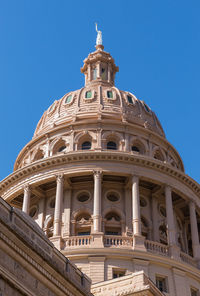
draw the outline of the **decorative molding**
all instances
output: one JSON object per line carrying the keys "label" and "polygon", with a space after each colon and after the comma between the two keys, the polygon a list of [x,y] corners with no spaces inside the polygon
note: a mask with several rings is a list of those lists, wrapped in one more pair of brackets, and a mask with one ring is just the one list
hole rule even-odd
{"label": "decorative molding", "polygon": [[178,180],[192,190],[200,198],[200,185],[194,180],[183,172],[167,164],[155,159],[153,159],[143,155],[131,155],[131,153],[120,151],[122,152],[110,151],[101,151],[99,154],[95,151],[76,151],[74,152],[70,152],[64,155],[59,155],[53,156],[49,158],[39,160],[20,169],[14,172],[3,180],[0,184],[0,194],[4,194],[6,189],[7,190],[12,187],[14,183],[24,179],[30,175],[35,172],[40,172],[50,168],[54,168],[59,166],[76,162],[93,161],[105,161],[120,162],[125,164],[128,163],[133,165],[142,166],[142,167],[152,169],[156,171],[161,172]]}

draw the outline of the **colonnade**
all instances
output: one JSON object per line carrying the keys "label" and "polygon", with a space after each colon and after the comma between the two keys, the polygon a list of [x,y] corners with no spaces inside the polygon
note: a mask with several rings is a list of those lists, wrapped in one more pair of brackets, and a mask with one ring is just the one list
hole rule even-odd
{"label": "colonnade", "polygon": [[[65,213],[64,217],[63,236],[70,236],[71,196],[71,190],[69,189],[64,190],[64,176],[59,174],[56,178],[57,185],[56,188],[56,193],[54,215],[54,224],[53,237],[60,237],[61,235],[62,216],[63,208]],[[166,214],[168,236],[168,245],[174,255],[178,247],[176,244],[176,231],[173,207],[172,198],[172,189],[169,185],[165,185],[165,192]],[[93,234],[101,233],[102,229],[101,202],[102,198],[101,194],[102,180],[102,172],[98,171],[94,171],[94,191],[93,214]],[[135,175],[132,178],[132,186],[131,190],[132,194],[132,224],[133,238],[139,237],[142,238],[141,224],[140,207],[139,182],[139,177]],[[189,205],[191,232],[193,255],[196,259],[200,260],[200,247],[196,213],[196,207],[194,202],[190,200]],[[31,191],[31,187],[27,184],[24,188],[24,195],[22,209],[25,213],[29,214]],[[157,199],[153,196],[152,210],[153,224],[153,239],[157,241],[159,240],[158,235],[158,225],[154,219],[157,206]]]}

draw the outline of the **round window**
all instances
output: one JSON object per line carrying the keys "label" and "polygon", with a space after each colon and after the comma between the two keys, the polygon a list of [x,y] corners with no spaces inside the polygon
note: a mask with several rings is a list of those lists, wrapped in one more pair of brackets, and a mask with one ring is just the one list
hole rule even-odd
{"label": "round window", "polygon": [[55,208],[55,199],[53,199],[51,200],[49,206],[50,204],[50,208]]}
{"label": "round window", "polygon": [[32,218],[36,215],[37,211],[37,207],[35,206],[31,208],[29,214],[31,218],[32,216]]}
{"label": "round window", "polygon": [[142,207],[146,207],[147,205],[147,201],[142,197],[140,197],[140,206]]}
{"label": "round window", "polygon": [[119,196],[115,193],[113,192],[111,192],[107,194],[107,199],[112,202],[117,202],[119,200]]}
{"label": "round window", "polygon": [[88,201],[90,197],[88,193],[87,192],[83,192],[85,193],[81,193],[80,196],[79,194],[77,198],[79,202],[84,202]]}

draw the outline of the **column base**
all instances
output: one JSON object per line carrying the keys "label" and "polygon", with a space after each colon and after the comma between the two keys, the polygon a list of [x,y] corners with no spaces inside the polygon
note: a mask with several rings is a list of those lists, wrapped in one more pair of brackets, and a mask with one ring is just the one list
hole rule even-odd
{"label": "column base", "polygon": [[92,237],[90,246],[93,248],[102,248],[104,247],[104,243],[103,239],[104,235],[103,232],[100,232],[96,233],[92,233],[91,235]]}
{"label": "column base", "polygon": [[176,245],[171,245],[173,246],[169,246],[169,254],[171,258],[176,260],[180,260],[180,247],[179,247]]}
{"label": "column base", "polygon": [[63,247],[63,241],[61,237],[59,236],[54,236],[50,238],[50,240],[58,250],[61,250]]}
{"label": "column base", "polygon": [[133,250],[136,251],[146,251],[146,248],[144,244],[145,238],[144,236],[140,235],[134,235],[133,238]]}

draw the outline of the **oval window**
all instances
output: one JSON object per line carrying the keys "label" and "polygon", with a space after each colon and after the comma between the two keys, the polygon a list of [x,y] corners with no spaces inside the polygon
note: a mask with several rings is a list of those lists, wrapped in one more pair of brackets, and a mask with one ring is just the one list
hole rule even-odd
{"label": "oval window", "polygon": [[147,201],[142,197],[140,197],[140,206],[142,207],[146,207],[147,205]]}
{"label": "oval window", "polygon": [[78,196],[77,198],[79,202],[84,202],[88,201],[90,197],[88,193],[83,193],[79,195]]}
{"label": "oval window", "polygon": [[70,95],[68,96],[67,97],[65,100],[65,103],[68,104],[72,101],[72,95]]}
{"label": "oval window", "polygon": [[115,193],[111,192],[107,194],[107,199],[112,202],[117,202],[119,200],[119,196]]}

